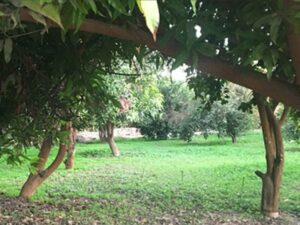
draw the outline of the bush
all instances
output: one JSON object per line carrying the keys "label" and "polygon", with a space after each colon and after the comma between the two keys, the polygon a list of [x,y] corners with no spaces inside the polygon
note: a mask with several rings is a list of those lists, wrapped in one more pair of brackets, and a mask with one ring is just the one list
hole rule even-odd
{"label": "bush", "polygon": [[285,140],[290,141],[298,141],[299,143],[300,137],[300,132],[295,125],[295,123],[291,120],[289,118],[283,127],[283,135]]}
{"label": "bush", "polygon": [[138,126],[140,129],[142,135],[147,138],[153,140],[164,140],[168,138],[170,131],[169,124],[168,126],[168,121],[161,115],[151,116],[153,115],[146,115],[143,120]]}
{"label": "bush", "polygon": [[211,133],[212,132],[217,132],[218,138],[226,135],[231,137],[234,144],[238,135],[247,130],[251,128],[251,116],[247,113],[238,110],[230,105],[223,105],[219,102],[214,102],[210,109],[204,109],[195,111],[193,116],[184,122],[180,133],[180,138],[187,141],[191,141],[193,136],[196,131],[200,131],[203,135],[206,140]]}

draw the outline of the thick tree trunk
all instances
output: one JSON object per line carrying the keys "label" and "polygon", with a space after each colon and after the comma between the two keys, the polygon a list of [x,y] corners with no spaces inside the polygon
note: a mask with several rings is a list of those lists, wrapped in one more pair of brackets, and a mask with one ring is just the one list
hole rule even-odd
{"label": "thick tree trunk", "polygon": [[116,157],[120,156],[120,152],[114,140],[114,125],[113,123],[109,121],[107,124],[107,141],[109,145],[113,155]]}
{"label": "thick tree trunk", "polygon": [[51,149],[52,143],[52,138],[50,137],[46,137],[44,141],[40,150],[38,163],[36,167],[36,171],[30,174],[27,180],[23,186],[19,195],[19,197],[23,198],[27,198],[33,195],[37,189],[42,183],[45,180],[55,171],[62,162],[67,148],[66,144],[61,143],[56,157],[52,163],[52,164],[47,167],[49,168],[44,169]]}
{"label": "thick tree trunk", "polygon": [[69,141],[67,151],[67,160],[66,158],[65,163],[66,169],[73,169],[74,167],[75,150],[76,138],[76,129],[73,127],[71,122],[70,121],[69,128]]}
{"label": "thick tree trunk", "polygon": [[267,170],[266,174],[259,171],[254,172],[262,179],[262,187],[261,210],[266,216],[275,217],[279,217],[279,194],[284,163],[284,149],[282,135],[281,130],[282,124],[287,114],[288,109],[286,108],[282,114],[281,119],[277,119],[275,113],[275,108],[277,107],[272,108],[264,99],[260,97],[256,97],[261,123],[266,153]]}

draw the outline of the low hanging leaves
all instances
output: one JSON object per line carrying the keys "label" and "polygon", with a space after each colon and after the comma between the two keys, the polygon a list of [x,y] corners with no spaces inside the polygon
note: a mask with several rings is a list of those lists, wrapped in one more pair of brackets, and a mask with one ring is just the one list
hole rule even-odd
{"label": "low hanging leaves", "polygon": [[158,4],[157,5],[157,0],[137,0],[137,3],[140,10],[143,14],[146,20],[146,24],[148,28],[151,32],[153,36],[154,41],[156,41],[156,36],[159,25],[160,18]]}
{"label": "low hanging leaves", "polygon": [[192,10],[193,8],[194,14],[196,14],[196,4],[197,0],[191,0]]}
{"label": "low hanging leaves", "polygon": [[[33,11],[46,17],[50,19],[56,23],[62,28],[63,28],[59,11],[57,6],[56,6],[52,3],[41,5],[39,0],[23,0],[22,3],[23,5]],[[39,21],[37,22],[42,22],[40,21]]]}

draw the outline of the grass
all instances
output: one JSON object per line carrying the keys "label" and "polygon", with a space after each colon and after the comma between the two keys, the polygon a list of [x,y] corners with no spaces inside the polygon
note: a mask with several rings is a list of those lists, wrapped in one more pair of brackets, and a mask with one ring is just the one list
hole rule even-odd
{"label": "grass", "polygon": [[[66,171],[62,165],[39,189],[32,199],[51,204],[72,205],[68,210],[52,212],[53,216],[61,215],[88,221],[91,219],[100,221],[105,224],[114,224],[155,223],[163,223],[162,221],[174,220],[174,215],[178,216],[181,223],[197,223],[196,220],[209,212],[236,213],[248,216],[260,217],[259,210],[261,186],[261,181],[253,172],[258,169],[265,172],[265,164],[263,143],[261,133],[250,133],[239,138],[237,144],[232,144],[229,139],[217,139],[217,137],[210,137],[207,141],[200,137],[196,138],[190,143],[186,143],[180,140],[154,141],[146,141],[142,139],[128,140],[117,140],[122,156],[118,158],[112,158],[107,146],[96,143],[80,144],[76,145],[76,168],[72,171]],[[286,162],[281,193],[280,208],[282,212],[300,215],[300,146],[295,143],[286,143]],[[16,196],[28,174],[27,164],[20,167],[11,167],[6,165],[3,158],[0,164],[0,191],[7,196]],[[77,210],[76,205],[87,205],[84,209]],[[30,154],[35,155],[36,151],[32,150]]]}

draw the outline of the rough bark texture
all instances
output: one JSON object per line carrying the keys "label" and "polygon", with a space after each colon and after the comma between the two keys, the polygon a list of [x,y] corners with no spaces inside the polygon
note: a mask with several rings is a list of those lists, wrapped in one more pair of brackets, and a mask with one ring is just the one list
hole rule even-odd
{"label": "rough bark texture", "polygon": [[113,123],[109,121],[107,124],[107,141],[109,145],[113,155],[116,157],[120,156],[120,152],[114,140],[114,125]]}
{"label": "rough bark texture", "polygon": [[19,197],[23,198],[27,198],[33,195],[37,189],[42,183],[45,180],[54,172],[63,161],[65,153],[67,149],[67,145],[63,143],[60,144],[58,152],[56,157],[52,163],[45,170],[45,165],[49,156],[52,144],[52,138],[50,137],[46,137],[44,141],[40,150],[38,163],[36,167],[36,171],[35,172],[30,174],[27,180],[23,186],[19,195]]}
{"label": "rough bark texture", "polygon": [[[222,60],[199,55],[198,58],[197,69],[205,73],[224,79],[251,89],[264,96],[268,96],[278,101],[283,102],[287,105],[300,109],[300,93],[299,86],[291,84],[285,81],[274,78],[270,80],[263,74],[252,71],[242,69]],[[175,57],[180,53],[182,49],[179,43],[173,40],[169,40],[167,44],[166,43],[162,44],[158,42],[154,42],[150,34],[143,31],[137,28],[132,27],[126,29],[120,26],[115,25],[91,19],[86,19],[81,25],[80,30],[84,32],[95,33],[120,39],[133,41],[139,44],[144,44],[151,48],[159,51],[166,56]],[[21,10],[20,15],[21,20],[29,22],[35,22],[35,21],[26,10]],[[192,59],[187,59],[186,64],[190,65],[194,64]],[[48,26],[57,27],[57,25],[48,21]]]}
{"label": "rough bark texture", "polygon": [[71,122],[70,121],[69,128],[69,142],[67,148],[67,160],[66,158],[65,163],[66,169],[73,169],[74,167],[75,150],[76,138],[76,129],[73,127]]}
{"label": "rough bark texture", "polygon": [[259,171],[254,172],[262,179],[262,188],[261,209],[264,214],[271,217],[279,217],[279,193],[283,169],[284,163],[284,149],[282,136],[281,129],[283,122],[287,114],[288,108],[285,108],[280,119],[275,116],[276,108],[269,105],[265,100],[265,99],[259,96],[256,96],[256,99],[260,116],[262,129],[266,154],[267,170],[265,174]]}

